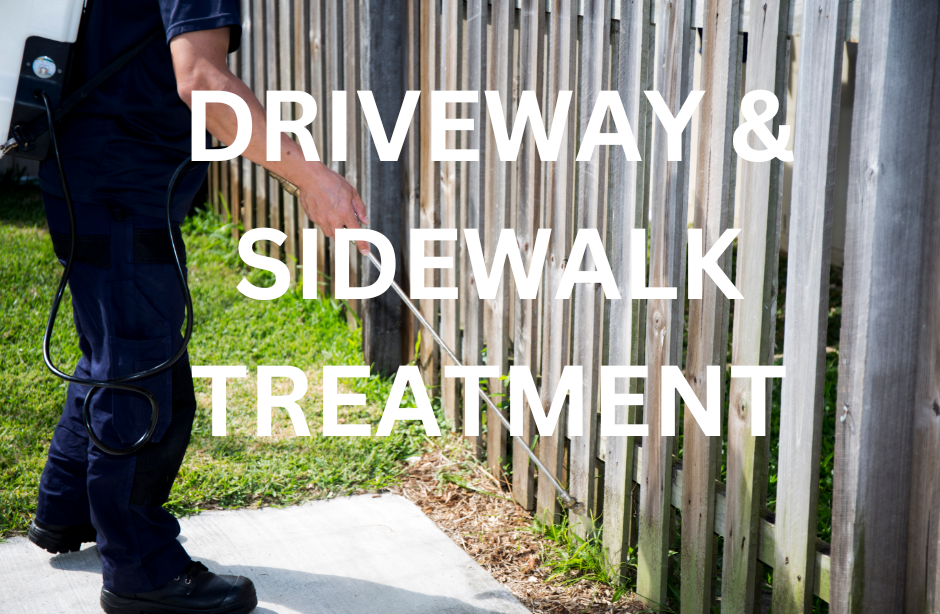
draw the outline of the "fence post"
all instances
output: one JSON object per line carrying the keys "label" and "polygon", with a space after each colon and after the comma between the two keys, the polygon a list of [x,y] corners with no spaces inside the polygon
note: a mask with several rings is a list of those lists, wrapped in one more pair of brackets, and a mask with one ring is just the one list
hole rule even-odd
{"label": "fence post", "polygon": [[[643,439],[643,461],[640,477],[640,515],[638,537],[639,558],[637,592],[648,605],[666,604],[668,556],[671,535],[672,465],[675,438],[661,436],[661,367],[667,365],[681,366],[682,337],[685,285],[685,257],[690,144],[689,129],[683,132],[682,161],[667,161],[667,138],[660,122],[655,120],[653,134],[655,151],[652,166],[649,285],[653,287],[676,287],[677,300],[657,299],[647,301],[646,362],[649,372],[645,385],[644,419],[649,426],[649,435]],[[673,115],[677,114],[691,89],[693,41],[690,25],[691,4],[688,0],[659,3],[655,54],[656,80],[655,88],[662,96]]]}
{"label": "fence post", "polygon": [[[369,63],[362,62],[364,88],[380,94],[375,96],[376,105],[387,135],[394,130],[404,97],[404,64],[403,45],[404,11],[397,0],[364,0],[360,7],[360,19],[363,35],[368,37]],[[396,261],[395,280],[401,282],[401,270],[407,263],[401,248],[401,204],[402,164],[398,161],[380,161],[372,137],[364,134],[363,165],[369,172],[364,172],[360,190],[370,221],[370,228],[384,235],[394,247]],[[371,365],[376,373],[393,375],[401,364],[402,348],[401,330],[403,317],[400,299],[393,292],[387,292],[362,302],[362,341],[365,364]],[[370,285],[378,279],[378,271],[367,262],[362,271],[363,285]]]}
{"label": "fence post", "polygon": [[891,0],[874,0],[863,4],[857,74],[856,103],[853,122],[848,206],[854,214],[848,218],[837,413],[833,513],[832,612],[936,611],[937,605],[937,565],[936,530],[938,375],[937,361],[938,331],[937,289],[940,285],[938,214],[938,177],[940,130],[940,61],[937,56],[939,12],[937,3],[914,3]]}

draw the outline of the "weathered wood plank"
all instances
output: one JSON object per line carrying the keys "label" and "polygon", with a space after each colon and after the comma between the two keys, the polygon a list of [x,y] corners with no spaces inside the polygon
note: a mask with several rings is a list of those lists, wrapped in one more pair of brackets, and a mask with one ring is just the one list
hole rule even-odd
{"label": "weathered wood plank", "polygon": [[[911,488],[911,505],[907,546],[906,597],[907,613],[940,611],[940,554],[935,536],[940,534],[940,478],[936,469],[940,464],[940,422],[937,417],[940,406],[940,364],[937,349],[940,345],[940,303],[937,299],[937,290],[940,286],[940,221],[940,176],[936,171],[940,166],[940,154],[935,146],[940,140],[940,124],[934,119],[930,124],[927,142],[932,144],[926,157],[927,179],[923,224],[923,241],[920,286],[922,290],[919,341],[916,358],[917,372],[914,390],[913,442]],[[923,107],[925,116],[936,118],[940,109],[940,63],[934,56],[932,108]],[[936,35],[931,44],[926,38],[923,43],[937,47]]]}
{"label": "weathered wood plank", "polygon": [[[629,162],[621,147],[610,151],[610,170],[613,182],[611,197],[611,265],[623,296],[622,300],[610,302],[609,363],[615,365],[637,364],[639,300],[632,298],[629,260],[631,251],[632,229],[645,227],[643,198],[649,167],[645,162]],[[648,47],[651,36],[648,2],[622,2],[619,14],[611,15],[620,19],[617,66],[617,89],[623,102],[629,123],[639,143],[645,143],[645,126],[648,107],[643,94],[648,77]],[[634,485],[630,475],[636,438],[631,437],[608,436],[606,440],[603,539],[609,562],[622,573],[626,573],[634,514]],[[635,406],[617,408],[617,424],[637,423],[638,412]],[[621,382],[617,392],[624,392],[628,382]]]}
{"label": "weathered wood plank", "polygon": [[[440,11],[440,3],[432,0],[420,0],[420,111],[421,119],[420,136],[419,209],[420,227],[425,229],[440,228],[440,209],[438,199],[440,177],[438,173],[439,164],[431,159],[431,93],[438,87],[437,72],[437,45]],[[421,340],[418,363],[423,372],[425,384],[429,386],[437,386],[439,382],[440,353],[430,335],[419,330]],[[438,301],[434,299],[423,299],[418,302],[423,316],[434,328],[438,327]],[[428,268],[425,272],[425,287],[439,287],[440,271]],[[425,246],[425,255],[429,257],[439,256],[439,245],[429,241]]]}
{"label": "weathered wood plank", "polygon": [[[499,161],[487,113],[485,164],[485,193],[484,206],[485,228],[484,251],[486,265],[492,269],[495,250],[500,231],[508,227],[510,186],[508,182],[509,162]],[[512,65],[511,59],[514,13],[514,2],[510,0],[494,0],[491,10],[491,39],[488,46],[487,75],[487,89],[499,92],[504,117],[508,117],[511,98]],[[484,337],[486,346],[487,364],[499,366],[501,374],[508,374],[509,283],[507,277],[506,266],[495,298],[484,301]],[[502,464],[507,458],[506,448],[507,432],[495,413],[487,409],[487,466],[491,473],[499,479],[503,476]],[[489,394],[501,394],[503,390],[502,382],[496,378],[489,381]]]}
{"label": "weathered wood plank", "polygon": [[[278,23],[278,1],[270,0],[264,2],[264,54],[265,62],[263,72],[265,79],[263,89],[269,91],[281,89],[279,82],[280,80],[278,45],[279,32]],[[284,231],[282,198],[285,194],[279,183],[259,165],[258,170],[266,183],[267,221],[266,225]],[[273,242],[266,242],[269,255],[274,258],[284,259],[284,246],[280,246]],[[266,91],[259,97],[266,106]]]}
{"label": "weathered wood plank", "polygon": [[[812,589],[815,595],[828,602],[830,598],[830,557],[827,553],[830,545],[817,540],[814,555],[816,572]],[[760,544],[757,558],[762,562],[772,567],[775,563],[775,524],[762,517],[759,522]],[[713,530],[717,536],[724,537],[725,520],[727,508],[727,502],[723,484],[717,483],[715,488],[714,505],[715,510]],[[681,499],[684,486],[684,471],[680,463],[673,464],[672,479],[672,494],[671,505],[676,508],[681,508],[682,503]],[[635,448],[632,475],[632,481],[638,484],[641,477],[643,461],[643,448],[638,445]]]}
{"label": "weathered wood plank", "polygon": [[[478,92],[479,105],[468,105],[468,115],[474,120],[475,130],[468,134],[468,148],[480,150],[480,160],[467,162],[467,195],[464,228],[480,230],[481,234],[485,230],[484,206],[485,184],[484,165],[480,162],[486,158],[486,139],[482,136],[485,125],[484,96],[486,68],[487,28],[489,17],[489,3],[485,0],[467,0],[467,40],[466,44],[467,64],[467,89]],[[463,360],[466,365],[482,365],[483,335],[483,308],[468,260],[464,259],[462,263],[462,277],[461,294],[467,297],[461,305],[461,318],[463,322]],[[475,452],[480,459],[483,454],[483,438],[479,436],[470,436]],[[465,240],[462,235],[459,239],[462,254],[466,253]],[[480,414],[479,403],[474,411]]]}
{"label": "weathered wood plank", "polygon": [[[543,405],[549,404],[559,381],[563,367],[568,364],[570,353],[569,335],[571,314],[570,300],[556,301],[554,297],[560,284],[564,264],[571,246],[573,165],[575,158],[575,103],[568,110],[567,129],[563,132],[558,159],[546,166],[547,204],[546,225],[553,230],[546,269],[544,292],[543,342],[541,398]],[[549,125],[554,121],[558,92],[576,89],[576,77],[577,11],[568,0],[551,0],[552,10],[549,23],[548,98],[547,116]],[[539,458],[555,476],[562,480],[564,465],[566,419],[564,410],[559,418],[554,436],[539,438]],[[557,494],[549,481],[539,479],[536,515],[542,522],[560,522],[560,507],[557,501]]]}
{"label": "weathered wood plank", "polygon": [[[595,492],[596,450],[599,368],[601,362],[604,294],[600,285],[576,284],[572,299],[579,316],[573,324],[573,364],[583,366],[584,371],[582,435],[570,439],[570,493],[579,500],[589,502],[583,514],[570,514],[571,529],[583,537],[593,529],[592,510]],[[609,63],[610,0],[593,0],[585,3],[582,24],[579,98],[581,133],[585,132],[600,91],[608,89]],[[578,195],[576,209],[578,229],[589,228],[597,229],[602,239],[606,236],[606,205],[605,201],[607,146],[599,146],[592,154],[591,159],[577,164]],[[583,270],[595,270],[594,260],[588,250],[582,264]],[[601,131],[608,131],[607,121]]]}
{"label": "weathered wood plank", "polygon": [[[654,287],[673,287],[677,289],[677,300],[653,299],[647,301],[646,355],[649,377],[645,383],[644,419],[649,425],[649,435],[642,440],[647,459],[641,481],[638,541],[640,562],[637,579],[637,593],[650,605],[664,604],[666,600],[669,543],[671,532],[671,470],[674,444],[673,437],[661,437],[661,366],[681,364],[688,181],[689,131],[683,132],[682,161],[668,162],[667,157],[667,136],[659,122],[653,122],[653,143],[651,201],[649,286]],[[691,88],[693,32],[689,29],[691,4],[688,0],[660,3],[656,41],[655,64],[655,86],[674,115],[679,111]]]}
{"label": "weathered wood plank", "polygon": [[[466,315],[471,296],[467,266],[465,229],[467,229],[467,214],[469,191],[468,177],[469,161],[459,161],[456,168],[457,239],[455,267],[458,290],[456,334],[457,332],[457,346],[453,348],[458,356],[463,357],[466,332]],[[468,91],[468,2],[458,2],[457,7],[457,81],[459,90]],[[458,432],[464,431],[464,403],[462,382],[458,381],[455,385],[455,398],[456,427]],[[463,118],[474,118],[471,109],[478,106],[471,103],[462,103],[457,105],[458,117]],[[470,133],[462,131],[457,134],[458,147],[462,149],[469,148]],[[474,119],[474,126],[479,127],[478,122]]]}
{"label": "weathered wood plank", "polygon": [[[773,361],[783,164],[776,159],[768,163],[742,162],[742,211],[740,215],[742,229],[738,241],[736,286],[744,298],[735,305],[732,356],[733,365],[770,365]],[[738,378],[732,380],[730,389],[727,464],[727,491],[729,511],[726,521],[726,539],[724,543],[722,579],[722,610],[729,612],[750,612],[754,608],[757,578],[758,521],[760,509],[766,496],[768,449],[766,437],[753,437],[751,433],[753,394],[765,394],[765,425],[769,425],[770,397],[769,379],[765,390],[751,391],[749,380]],[[763,11],[750,13],[746,83],[749,91],[761,89],[773,92],[781,105],[771,128],[774,135],[786,116],[786,81],[789,70],[789,42],[786,37],[790,0],[770,0]],[[752,147],[757,143],[752,132],[748,140]]]}
{"label": "weathered wood plank", "polygon": [[[458,29],[459,21],[458,0],[443,0],[441,4],[440,33],[441,38],[440,77],[440,90],[457,90],[458,42]],[[457,161],[440,162],[440,189],[441,228],[457,228]],[[458,332],[458,299],[441,300],[440,334],[447,345],[452,348],[457,348]],[[441,395],[445,416],[454,423],[455,428],[459,426],[458,414],[457,383],[456,378],[441,378]],[[455,264],[454,268],[442,270],[440,275],[442,287],[457,287],[457,242],[444,242],[441,247],[441,256],[453,258]],[[457,131],[449,131],[446,135],[446,147],[454,150],[457,146]],[[447,117],[457,117],[457,104],[447,104]],[[441,359],[441,368],[454,363],[442,352]]]}
{"label": "weathered wood plank", "polygon": [[[252,0],[252,34],[250,38],[252,49],[252,89],[263,105],[266,97],[266,73],[267,67],[265,57],[265,8],[263,0]],[[268,183],[266,171],[258,165],[252,164],[251,169],[253,176],[252,186],[253,190],[253,222],[251,227],[266,227],[270,225],[268,221],[267,191]],[[266,249],[259,245],[256,249]]]}
{"label": "weathered wood plank", "polygon": [[[326,18],[324,8],[324,0],[314,0],[309,4],[304,0],[294,0],[299,4],[308,6],[308,38],[309,70],[302,70],[306,90],[314,96],[318,103],[318,112],[313,124],[313,135],[323,164],[329,164],[329,149],[327,139],[327,122],[330,91],[326,78],[325,52],[326,48]],[[320,291],[329,287],[328,270],[327,241],[321,229],[317,227],[317,284]],[[302,211],[297,214],[304,219],[306,228],[314,228],[313,222]]]}
{"label": "weathered wood plank", "polygon": [[[327,149],[330,153],[329,161],[331,169],[338,173],[342,173],[346,162],[334,160],[332,145],[333,140],[338,136],[333,133],[333,117],[332,92],[342,90],[344,81],[343,70],[343,23],[342,4],[328,0],[324,0],[325,31],[325,77],[326,91],[330,93],[325,102],[328,115],[326,126],[329,135],[330,145]],[[329,238],[325,242],[329,256],[329,273],[330,279],[329,290],[330,296],[335,296],[335,283],[336,245],[333,238]]]}
{"label": "weathered wood plank", "polygon": [[933,504],[937,482],[936,451],[938,382],[937,351],[938,224],[937,189],[940,62],[937,56],[940,7],[935,3],[911,3],[888,0],[866,1],[862,12],[857,77],[854,109],[848,207],[854,214],[847,219],[839,382],[837,403],[835,487],[833,506],[833,612],[936,611],[937,537],[926,533],[937,511]]}
{"label": "weathered wood plank", "polygon": [[[847,0],[847,14],[846,25],[843,36],[846,42],[859,42],[859,35],[860,13],[863,0]],[[787,37],[802,32],[802,14],[804,0],[791,0],[791,11],[787,31]],[[750,10],[751,0],[742,0],[739,33],[747,33],[750,27]],[[704,3],[696,0],[696,10],[693,16],[692,28],[704,28]],[[660,0],[651,0],[658,6]]]}
{"label": "weathered wood plank", "polygon": [[[422,124],[420,110],[409,126],[403,152],[404,194],[401,210],[403,239],[402,244],[403,253],[410,254],[410,231],[419,226],[419,207],[421,126]],[[405,57],[404,74],[407,90],[420,90],[420,0],[407,0],[404,7],[405,15],[405,44],[404,53]],[[409,312],[405,312],[402,334],[402,362],[407,363],[415,360],[416,320]],[[410,292],[410,276],[409,267],[404,266],[402,272],[403,289]]]}
{"label": "weathered wood plank", "polygon": [[[703,0],[705,11],[709,16],[709,26],[703,30],[702,51],[701,88],[705,93],[700,108],[697,158],[696,195],[693,227],[702,231],[702,249],[707,252],[732,224],[736,157],[732,147],[732,136],[737,123],[737,101],[739,93],[738,27],[740,0]],[[689,410],[684,412],[684,437],[683,464],[685,479],[682,493],[681,572],[681,612],[711,613],[714,596],[715,545],[714,540],[714,492],[722,445],[721,438],[706,436]],[[707,367],[717,365],[725,373],[728,299],[712,281],[705,279],[702,283],[702,300],[690,300],[688,339],[685,375],[696,397],[704,402],[707,396]],[[725,272],[730,272],[730,248],[718,261]]]}
{"label": "weathered wood plank", "polygon": [[[519,174],[519,197],[514,224],[518,245],[528,271],[532,264],[532,251],[541,218],[541,166],[531,129],[527,129],[521,145],[518,168]],[[520,79],[522,91],[534,91],[539,98],[543,86],[542,47],[545,18],[545,0],[524,0],[520,17]],[[514,364],[528,366],[534,373],[538,371],[537,336],[537,315],[538,299],[521,299],[517,294],[514,298],[515,304],[514,340]],[[513,440],[513,497],[524,509],[532,509],[535,499],[534,468],[520,442]],[[531,412],[526,409],[523,423],[523,438],[531,447],[534,437],[534,425]],[[539,99],[540,108],[544,108],[544,100]],[[512,121],[507,115],[507,125]]]}
{"label": "weathered wood plank", "polygon": [[[302,14],[297,14],[293,11],[292,0],[278,0],[277,17],[278,87],[282,90],[294,90],[298,88],[293,79],[295,49],[302,50],[303,39],[294,39],[294,21],[303,22]],[[284,252],[284,260],[292,274],[292,279],[298,279],[297,268],[299,254],[298,247],[300,231],[297,225],[297,199],[283,190],[278,190],[282,210],[283,230],[287,237],[283,246]],[[299,116],[299,108],[296,116],[291,104],[283,104],[282,116],[294,118]]]}
{"label": "weathered wood plank", "polygon": [[[231,217],[233,237],[238,238],[237,226],[241,219],[242,186],[241,179],[241,170],[242,162],[239,158],[226,163],[229,167],[230,178],[229,189],[225,196],[227,200]],[[243,74],[243,68],[245,53],[241,45],[238,51],[228,56],[229,67],[235,75],[241,78]],[[245,6],[242,6],[242,23],[246,20]]]}
{"label": "weathered wood plank", "polygon": [[[240,76],[249,88],[253,88],[254,46],[252,42],[254,25],[253,14],[253,0],[241,0],[242,22],[242,35],[243,39],[240,48],[241,59],[240,64]],[[240,157],[242,193],[241,197],[242,217],[242,224],[245,231],[254,228],[255,207],[254,172],[254,164],[245,157]]]}
{"label": "weathered wood plank", "polygon": [[[363,186],[363,172],[362,125],[357,92],[360,88],[362,62],[360,56],[360,44],[359,15],[361,7],[358,3],[344,3],[342,21],[343,77],[343,88],[346,93],[346,138],[347,150],[344,176],[353,188],[360,190]],[[349,246],[335,243],[336,250],[350,249],[349,266],[349,279],[351,285],[359,285],[360,255]],[[353,313],[347,312],[347,322],[351,330],[358,325],[354,314],[362,314],[360,299],[351,299],[346,302]]]}
{"label": "weathered wood plank", "polygon": [[801,54],[794,140],[794,157],[790,208],[784,363],[788,371],[782,387],[777,489],[773,607],[774,612],[811,612],[815,569],[816,518],[823,406],[833,193],[836,168],[846,0],[830,0],[802,21]]}

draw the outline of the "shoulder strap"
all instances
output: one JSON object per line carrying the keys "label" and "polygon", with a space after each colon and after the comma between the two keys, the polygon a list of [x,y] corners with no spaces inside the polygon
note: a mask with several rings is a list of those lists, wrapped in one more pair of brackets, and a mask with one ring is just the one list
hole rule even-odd
{"label": "shoulder strap", "polygon": [[[60,102],[54,111],[55,122],[59,122],[65,115],[86,98],[98,86],[127,64],[145,48],[153,42],[164,35],[164,27],[158,26],[149,35],[136,45],[121,55],[105,68],[96,74],[79,88]],[[15,132],[18,138],[20,133],[31,142],[47,131],[49,127],[44,113]],[[17,137],[17,144],[22,148],[25,143],[20,143]]]}

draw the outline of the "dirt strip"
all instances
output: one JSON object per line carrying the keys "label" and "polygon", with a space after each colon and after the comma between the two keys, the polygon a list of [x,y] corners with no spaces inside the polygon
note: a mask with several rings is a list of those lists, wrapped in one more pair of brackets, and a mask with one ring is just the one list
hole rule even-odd
{"label": "dirt strip", "polygon": [[637,613],[645,610],[642,603],[629,594],[611,604],[614,592],[611,587],[594,581],[570,576],[548,580],[552,570],[543,565],[545,557],[556,545],[533,530],[533,516],[512,500],[506,486],[497,482],[483,467],[471,460],[469,452],[460,444],[435,449],[412,459],[401,484],[390,490],[411,500],[449,536],[510,591],[534,614],[568,614]]}

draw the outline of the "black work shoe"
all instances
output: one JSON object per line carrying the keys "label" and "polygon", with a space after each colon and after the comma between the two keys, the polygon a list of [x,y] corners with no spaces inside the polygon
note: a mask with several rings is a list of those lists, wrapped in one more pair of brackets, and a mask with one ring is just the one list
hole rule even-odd
{"label": "black work shoe", "polygon": [[96,542],[96,531],[91,524],[72,525],[68,526],[46,525],[34,519],[28,527],[28,537],[31,542],[53,554],[71,552],[80,550],[82,542]]}
{"label": "black work shoe", "polygon": [[219,575],[209,572],[203,564],[191,561],[183,573],[164,585],[152,591],[134,594],[113,593],[102,588],[100,602],[104,611],[109,614],[245,614],[254,610],[258,602],[254,586],[250,580],[241,576]]}

